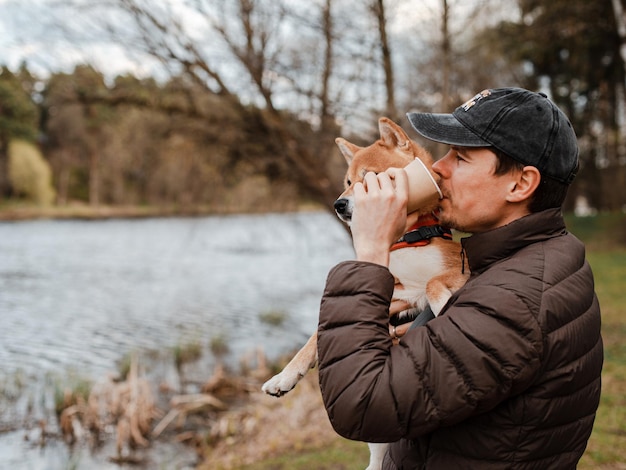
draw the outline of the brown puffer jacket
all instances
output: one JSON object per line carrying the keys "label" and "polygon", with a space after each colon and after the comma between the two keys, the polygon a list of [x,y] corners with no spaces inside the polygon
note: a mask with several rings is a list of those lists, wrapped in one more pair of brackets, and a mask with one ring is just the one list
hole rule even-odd
{"label": "brown puffer jacket", "polygon": [[582,244],[567,232],[559,210],[550,210],[525,217],[501,228],[463,240],[472,275],[465,287],[457,292],[437,319],[408,332],[398,346],[393,347],[388,333],[388,306],[393,289],[393,278],[384,266],[359,262],[343,262],[330,272],[321,304],[318,337],[320,383],[325,406],[334,429],[343,437],[368,442],[394,442],[385,458],[384,469],[574,469],[586,446],[599,402],[603,350],[600,332],[600,310],[594,291],[593,277]]}

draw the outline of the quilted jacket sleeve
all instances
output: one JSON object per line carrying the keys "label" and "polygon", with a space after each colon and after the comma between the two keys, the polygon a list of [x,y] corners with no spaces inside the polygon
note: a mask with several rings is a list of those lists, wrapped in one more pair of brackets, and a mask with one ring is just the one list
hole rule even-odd
{"label": "quilted jacket sleeve", "polygon": [[[491,409],[531,381],[539,369],[542,341],[541,331],[532,313],[536,306],[529,306],[512,292],[492,286],[473,286],[472,298],[482,298],[480,307],[463,298],[463,289],[458,292],[454,306],[426,325],[410,330],[397,347],[393,346],[388,333],[388,307],[393,289],[393,278],[385,267],[353,261],[339,264],[329,274],[321,305],[318,335],[319,371],[322,394],[331,423],[340,435],[352,439],[370,442],[389,442],[404,438],[416,438],[439,427],[455,424],[469,417]],[[524,289],[541,289],[541,280],[530,280]],[[485,305],[505,305],[504,314],[489,310]]]}

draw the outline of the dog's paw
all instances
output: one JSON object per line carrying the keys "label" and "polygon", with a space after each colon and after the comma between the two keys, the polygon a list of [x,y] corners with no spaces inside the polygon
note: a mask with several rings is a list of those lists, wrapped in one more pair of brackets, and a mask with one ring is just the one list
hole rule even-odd
{"label": "dog's paw", "polygon": [[299,373],[293,374],[287,373],[284,371],[269,379],[262,387],[262,391],[273,396],[280,397],[292,390],[303,376],[304,375]]}

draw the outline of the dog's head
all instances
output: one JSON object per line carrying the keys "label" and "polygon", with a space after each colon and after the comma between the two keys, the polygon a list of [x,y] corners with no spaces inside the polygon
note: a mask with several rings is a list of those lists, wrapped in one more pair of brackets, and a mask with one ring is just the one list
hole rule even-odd
{"label": "dog's head", "polygon": [[[386,117],[380,117],[379,122],[380,139],[366,147],[360,147],[339,137],[335,141],[348,164],[348,168],[344,181],[345,190],[333,204],[338,217],[345,222],[350,223],[354,207],[353,194],[353,187],[355,183],[362,182],[366,173],[371,172],[380,173],[392,167],[401,168],[412,162],[415,158],[419,158],[429,170],[435,179],[438,180],[438,176],[431,171],[433,160],[428,151],[411,140],[402,128]],[[430,213],[434,207],[420,208],[419,213]]]}

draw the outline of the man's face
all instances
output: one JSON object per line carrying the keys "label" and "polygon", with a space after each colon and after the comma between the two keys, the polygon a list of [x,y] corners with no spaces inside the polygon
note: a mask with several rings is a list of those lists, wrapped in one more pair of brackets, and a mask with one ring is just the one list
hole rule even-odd
{"label": "man's face", "polygon": [[441,178],[439,184],[444,198],[440,202],[441,212],[439,217],[442,224],[461,231],[471,233],[483,232],[505,225],[513,220],[507,200],[507,194],[515,184],[515,173],[503,175],[495,175],[495,169],[497,161],[496,155],[487,148],[469,148],[452,146],[444,157],[439,160],[433,165],[433,169]]}

